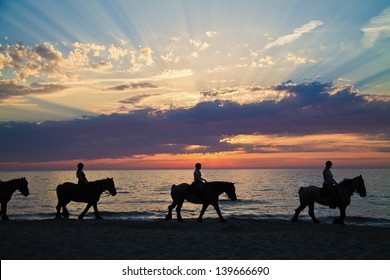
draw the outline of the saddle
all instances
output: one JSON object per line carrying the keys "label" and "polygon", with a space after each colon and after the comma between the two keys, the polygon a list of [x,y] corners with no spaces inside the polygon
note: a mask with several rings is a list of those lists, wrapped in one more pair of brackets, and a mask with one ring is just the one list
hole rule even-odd
{"label": "saddle", "polygon": [[337,186],[327,185],[323,185],[323,186],[320,190],[320,196],[324,198],[336,197],[337,191]]}
{"label": "saddle", "polygon": [[187,196],[192,198],[189,199],[198,203],[200,203],[202,202],[203,192],[197,187],[195,183],[192,183],[188,189],[187,192]]}
{"label": "saddle", "polygon": [[193,195],[199,196],[203,193],[201,191],[194,182],[193,182],[188,189],[188,194]]}
{"label": "saddle", "polygon": [[320,190],[320,195],[321,197],[329,200],[330,204],[329,208],[336,208],[336,202],[337,190],[337,186],[328,185],[324,185]]}

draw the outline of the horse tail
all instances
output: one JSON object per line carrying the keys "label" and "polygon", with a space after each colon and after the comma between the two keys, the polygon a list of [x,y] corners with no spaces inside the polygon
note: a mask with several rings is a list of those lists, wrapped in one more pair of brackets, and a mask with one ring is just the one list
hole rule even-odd
{"label": "horse tail", "polygon": [[177,186],[174,184],[171,186],[171,196],[173,196],[174,190]]}
{"label": "horse tail", "polygon": [[304,189],[304,187],[300,187],[298,191],[299,196]]}
{"label": "horse tail", "polygon": [[59,184],[56,189],[57,198],[59,199],[63,192],[64,188],[64,184]]}

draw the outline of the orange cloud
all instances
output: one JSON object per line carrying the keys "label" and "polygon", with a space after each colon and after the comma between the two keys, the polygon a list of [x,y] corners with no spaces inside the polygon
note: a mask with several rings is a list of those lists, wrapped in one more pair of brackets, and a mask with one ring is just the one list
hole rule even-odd
{"label": "orange cloud", "polygon": [[385,149],[390,146],[390,141],[385,139],[376,139],[373,137],[368,137],[363,135],[351,134],[322,134],[297,136],[285,135],[261,135],[257,134],[251,135],[242,134],[223,138],[219,142],[235,145],[239,145],[237,144],[252,146],[254,150],[266,152],[279,152],[293,149],[297,151],[327,151],[331,150],[338,151],[348,151],[365,152],[377,149]]}

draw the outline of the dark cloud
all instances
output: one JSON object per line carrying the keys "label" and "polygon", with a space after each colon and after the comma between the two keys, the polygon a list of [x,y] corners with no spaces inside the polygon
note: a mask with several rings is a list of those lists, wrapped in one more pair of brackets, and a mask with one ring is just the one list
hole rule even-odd
{"label": "dark cloud", "polygon": [[68,87],[60,84],[45,84],[33,83],[29,85],[25,85],[17,84],[11,81],[0,81],[0,100],[5,99],[11,97],[27,95],[34,94],[45,94],[62,91]]}
{"label": "dark cloud", "polygon": [[[275,90],[291,92],[284,99],[277,101],[267,101],[241,105],[233,102],[221,101],[203,102],[190,109],[178,109],[166,111],[155,111],[147,109],[126,114],[105,115],[78,120],[37,123],[1,123],[0,128],[0,161],[27,161],[62,160],[80,158],[88,159],[108,157],[114,158],[142,154],[174,153],[190,152],[183,149],[188,145],[206,146],[203,152],[227,151],[236,148],[249,148],[245,146],[233,145],[219,141],[225,137],[240,134],[305,135],[335,133],[349,133],[375,136],[380,134],[383,140],[390,137],[390,102],[377,100],[372,102],[360,95],[351,87],[336,88],[331,84],[312,83],[306,84],[285,83],[274,87]],[[255,147],[259,152],[263,148],[260,143]]]}
{"label": "dark cloud", "polygon": [[215,98],[221,96],[231,93],[233,93],[237,92],[237,89],[233,88],[226,88],[228,89],[214,90],[215,89],[207,90],[201,90],[200,93],[202,95],[207,98],[207,97],[211,97]]}
{"label": "dark cloud", "polygon": [[152,88],[157,88],[158,86],[148,82],[143,82],[141,83],[134,83],[118,85],[113,87],[107,88],[110,90],[120,91],[129,90],[134,90]]}
{"label": "dark cloud", "polygon": [[60,61],[62,58],[62,54],[58,51],[51,45],[47,43],[43,43],[45,44],[40,44],[35,46],[34,49],[35,53],[37,54],[44,59],[52,61]]}
{"label": "dark cloud", "polygon": [[146,94],[141,94],[143,95],[139,95],[125,99],[120,101],[120,103],[125,104],[135,104],[143,100],[143,99],[147,98],[151,96],[152,96],[154,95]]}

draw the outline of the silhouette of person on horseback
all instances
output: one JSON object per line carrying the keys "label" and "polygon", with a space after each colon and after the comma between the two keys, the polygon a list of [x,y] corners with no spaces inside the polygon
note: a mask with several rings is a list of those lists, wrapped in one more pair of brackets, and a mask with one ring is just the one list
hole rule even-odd
{"label": "silhouette of person on horseback", "polygon": [[78,179],[78,185],[80,186],[84,186],[88,184],[90,182],[87,179],[85,174],[83,170],[84,166],[84,164],[80,162],[77,166],[78,168],[76,174],[76,175]]}
{"label": "silhouette of person on horseback", "polygon": [[330,161],[326,161],[324,170],[323,171],[323,177],[324,181],[323,183],[323,187],[321,191],[322,196],[331,198],[330,204],[329,208],[336,208],[336,203],[337,187],[336,189],[337,182],[336,182],[330,169],[332,168],[333,163]]}
{"label": "silhouette of person on horseback", "polygon": [[200,170],[202,166],[200,163],[196,163],[195,166],[195,170],[193,174],[194,176],[194,181],[192,185],[194,187],[192,188],[197,195],[202,196],[203,196],[205,185],[207,182],[206,180],[202,178],[202,175]]}

